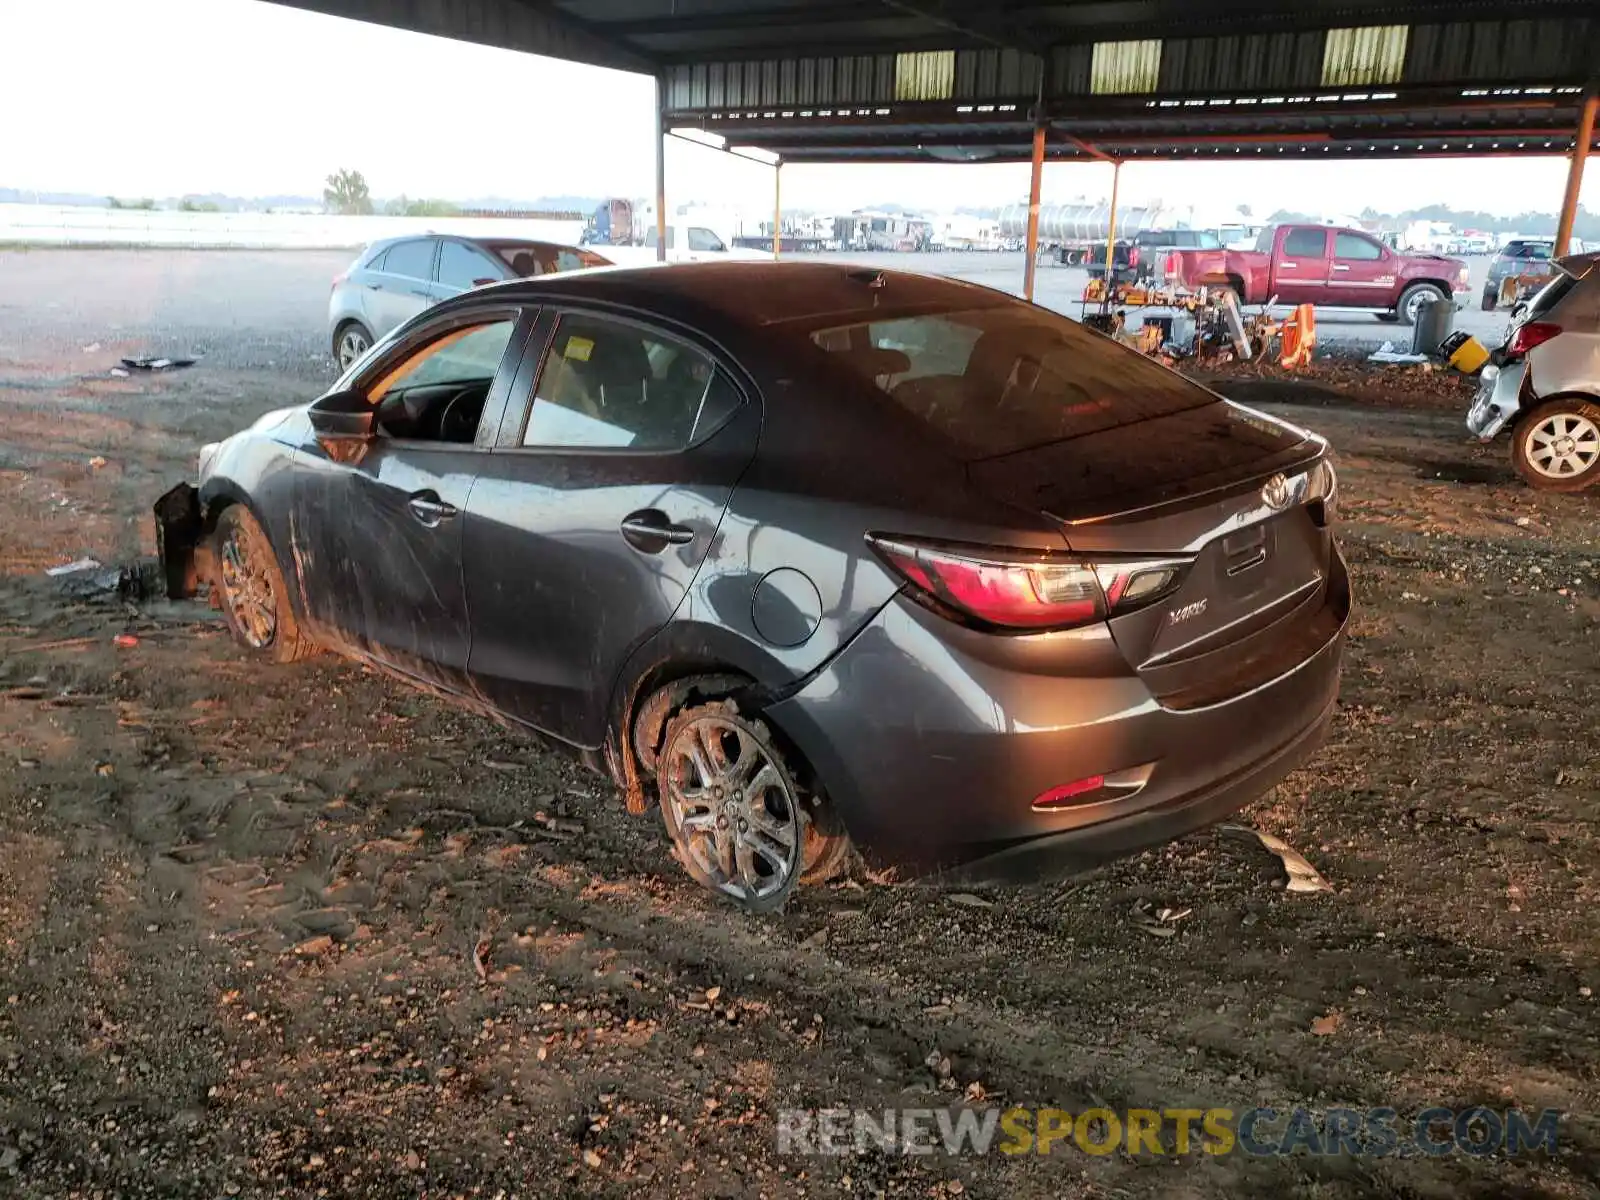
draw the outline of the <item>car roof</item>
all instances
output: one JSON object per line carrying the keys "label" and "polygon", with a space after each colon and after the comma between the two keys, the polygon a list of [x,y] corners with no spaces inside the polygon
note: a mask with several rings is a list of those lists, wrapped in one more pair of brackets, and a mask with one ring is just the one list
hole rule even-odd
{"label": "car roof", "polygon": [[1021,302],[992,289],[947,278],[849,264],[739,261],[601,268],[512,281],[474,290],[473,297],[538,301],[592,299],[659,310],[669,315],[684,305],[713,313],[734,325],[750,327],[820,319],[858,320],[877,311],[901,313],[914,308],[943,309]]}

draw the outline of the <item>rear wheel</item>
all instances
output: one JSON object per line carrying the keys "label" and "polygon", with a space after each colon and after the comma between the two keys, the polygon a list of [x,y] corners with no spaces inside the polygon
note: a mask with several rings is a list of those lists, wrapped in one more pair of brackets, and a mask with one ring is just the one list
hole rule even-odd
{"label": "rear wheel", "polygon": [[333,354],[341,372],[346,370],[370,348],[374,340],[370,331],[358,321],[347,321],[340,325],[335,333],[333,341]]}
{"label": "rear wheel", "polygon": [[723,700],[686,708],[667,723],[656,772],[664,822],[683,867],[701,884],[734,900],[749,911],[763,913],[780,909],[800,882],[817,882],[837,874],[849,860],[849,841],[817,798],[806,793],[761,721],[741,715],[732,701]]}
{"label": "rear wheel", "polygon": [[316,646],[299,631],[286,585],[267,536],[249,508],[235,503],[221,513],[212,535],[213,585],[231,633],[240,644],[279,662],[294,661],[315,652]]}
{"label": "rear wheel", "polygon": [[1600,405],[1580,398],[1560,398],[1538,405],[1517,425],[1513,437],[1513,464],[1520,475],[1535,489],[1569,493],[1581,491],[1600,482]]}
{"label": "rear wheel", "polygon": [[1498,298],[1497,291],[1490,286],[1486,285],[1482,293],[1481,300],[1481,311],[1493,311],[1497,308]]}
{"label": "rear wheel", "polygon": [[1448,301],[1449,297],[1433,284],[1414,284],[1406,289],[1401,295],[1396,310],[1397,320],[1406,325],[1414,325],[1419,315],[1421,306],[1425,300],[1430,298],[1436,301]]}

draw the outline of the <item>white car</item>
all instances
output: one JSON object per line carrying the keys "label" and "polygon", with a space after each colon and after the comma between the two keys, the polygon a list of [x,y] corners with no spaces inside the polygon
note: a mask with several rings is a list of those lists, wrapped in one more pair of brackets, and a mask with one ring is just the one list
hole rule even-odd
{"label": "white car", "polygon": [[[667,262],[770,260],[770,253],[731,247],[714,231],[707,227],[695,225],[683,226],[672,224],[667,227]],[[657,231],[655,225],[647,225],[643,246],[605,246],[601,248],[605,256],[618,265],[629,266],[645,265],[657,261]]]}
{"label": "white car", "polygon": [[1557,259],[1557,276],[1515,313],[1508,339],[1482,370],[1479,390],[1468,415],[1467,428],[1485,442],[1510,429],[1514,467],[1531,486],[1545,491],[1577,492],[1600,483],[1600,252]]}

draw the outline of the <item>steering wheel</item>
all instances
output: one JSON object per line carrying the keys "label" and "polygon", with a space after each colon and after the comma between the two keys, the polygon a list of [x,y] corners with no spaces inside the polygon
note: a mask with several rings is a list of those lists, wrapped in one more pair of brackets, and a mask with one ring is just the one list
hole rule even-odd
{"label": "steering wheel", "polygon": [[475,386],[461,390],[448,401],[441,414],[439,424],[439,440],[443,442],[469,444],[475,441],[477,428],[481,418],[485,396],[475,396],[479,389]]}

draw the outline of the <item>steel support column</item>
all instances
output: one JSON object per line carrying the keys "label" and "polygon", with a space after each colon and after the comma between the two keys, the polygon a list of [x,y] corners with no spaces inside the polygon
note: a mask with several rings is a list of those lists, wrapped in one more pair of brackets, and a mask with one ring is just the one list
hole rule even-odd
{"label": "steel support column", "polygon": [[1590,92],[1585,99],[1569,165],[1569,171],[1553,251],[1554,258],[1567,255],[1580,194],[1586,159],[1594,134],[1597,112],[1600,107],[1600,92]]}
{"label": "steel support column", "polygon": [[668,135],[665,120],[667,109],[667,81],[665,75],[658,75],[655,120],[656,135],[655,196],[657,243],[657,262],[665,262],[668,236],[666,213],[665,157],[666,139]]}
{"label": "steel support column", "polygon": [[1042,122],[1036,125],[1033,136],[1028,217],[1026,231],[1026,258],[1023,296],[1031,302],[1034,296],[1038,259],[1039,226],[1043,167],[1047,129]]}
{"label": "steel support column", "polygon": [[782,163],[781,159],[774,163],[774,203],[773,226],[773,257],[776,262],[781,256],[781,228],[782,218],[781,195],[781,171]]}
{"label": "steel support column", "polygon": [[1118,191],[1121,161],[1113,160],[1113,180],[1111,189],[1108,222],[1107,256],[1105,266],[1105,284],[1108,298],[1114,285],[1114,246],[1116,238],[1116,225],[1118,201]]}

